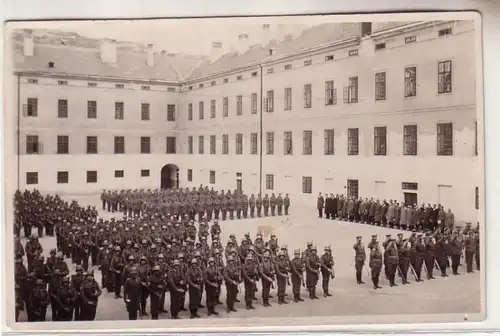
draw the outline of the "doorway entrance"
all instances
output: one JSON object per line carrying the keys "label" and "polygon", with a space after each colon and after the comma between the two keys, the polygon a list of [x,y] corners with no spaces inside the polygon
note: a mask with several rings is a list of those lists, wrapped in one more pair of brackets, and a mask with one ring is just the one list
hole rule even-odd
{"label": "doorway entrance", "polygon": [[173,164],[166,164],[161,170],[161,180],[160,185],[161,189],[179,188],[179,167]]}

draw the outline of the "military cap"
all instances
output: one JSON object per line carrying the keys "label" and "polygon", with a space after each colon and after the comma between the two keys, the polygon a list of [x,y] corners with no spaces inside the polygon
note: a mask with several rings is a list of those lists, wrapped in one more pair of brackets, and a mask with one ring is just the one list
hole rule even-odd
{"label": "military cap", "polygon": [[55,248],[50,250],[50,254],[55,254],[57,251]]}
{"label": "military cap", "polygon": [[128,260],[134,260],[135,259],[133,255],[130,255],[128,258]]}
{"label": "military cap", "polygon": [[323,249],[326,251],[331,251],[331,249],[330,245],[327,246]]}
{"label": "military cap", "polygon": [[311,246],[314,244],[311,242],[307,242],[307,246]]}
{"label": "military cap", "polygon": [[234,257],[232,256],[228,256],[227,259],[228,263],[230,261],[234,261]]}
{"label": "military cap", "polygon": [[130,271],[131,274],[136,274],[137,272],[137,268],[136,267],[132,267]]}
{"label": "military cap", "polygon": [[362,239],[362,236],[358,236],[355,238],[359,239]]}
{"label": "military cap", "polygon": [[297,254],[300,255],[300,253],[301,253],[299,249],[295,249],[297,250],[294,250],[294,254],[297,255]]}
{"label": "military cap", "polygon": [[173,265],[176,266],[180,266],[180,261],[176,259],[176,260],[173,261]]}
{"label": "military cap", "polygon": [[392,235],[390,234],[386,234],[386,238],[390,238]]}
{"label": "military cap", "polygon": [[253,261],[253,257],[251,255],[247,255],[246,260],[248,260]]}
{"label": "military cap", "polygon": [[215,259],[212,257],[211,256],[208,260],[208,263],[213,262],[215,262]]}
{"label": "military cap", "polygon": [[317,249],[314,245],[311,249],[311,251],[317,251]]}
{"label": "military cap", "polygon": [[281,250],[287,250],[287,245],[283,245],[281,248]]}
{"label": "military cap", "polygon": [[41,279],[37,279],[36,281],[36,285],[44,285],[45,284],[43,280]]}
{"label": "military cap", "polygon": [[374,238],[377,238],[377,235],[375,234],[370,237]]}
{"label": "military cap", "polygon": [[403,233],[398,233],[397,235],[398,237],[402,237],[403,235]]}
{"label": "military cap", "polygon": [[108,245],[109,244],[108,240],[104,240],[103,243],[103,245]]}
{"label": "military cap", "polygon": [[422,238],[423,236],[424,235],[420,233],[416,236],[419,238]]}
{"label": "military cap", "polygon": [[191,261],[191,264],[194,264],[198,262],[199,261],[195,258],[194,257]]}
{"label": "military cap", "polygon": [[152,270],[153,272],[156,271],[160,271],[161,270],[159,265],[155,265]]}
{"label": "military cap", "polygon": [[70,283],[70,278],[68,277],[64,277],[62,280],[63,283]]}
{"label": "military cap", "polygon": [[147,257],[143,255],[140,257],[140,260],[147,260]]}
{"label": "military cap", "polygon": [[161,252],[158,256],[159,259],[163,259],[164,257],[164,256]]}

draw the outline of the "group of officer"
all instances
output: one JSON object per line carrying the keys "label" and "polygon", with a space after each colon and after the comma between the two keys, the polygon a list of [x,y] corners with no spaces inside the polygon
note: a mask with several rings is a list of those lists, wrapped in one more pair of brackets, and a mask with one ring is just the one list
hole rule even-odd
{"label": "group of officer", "polygon": [[[424,234],[414,232],[406,239],[402,233],[397,233],[397,238],[393,238],[391,234],[386,235],[386,240],[382,243],[383,253],[377,235],[373,235],[368,245],[369,255],[369,271],[374,289],[380,289],[380,274],[383,267],[385,276],[391,287],[397,286],[396,281],[396,274],[400,277],[403,285],[409,284],[408,273],[412,274],[416,282],[422,282],[422,269],[428,280],[434,279],[434,270],[438,271],[441,277],[447,277],[450,266],[453,275],[459,275],[458,269],[461,264],[461,256],[465,257],[465,269],[468,274],[474,272],[474,262],[476,270],[480,270],[480,240],[479,225],[474,230],[469,222],[464,229],[458,227],[452,229],[446,228],[442,231],[438,229],[434,232],[429,231]],[[367,260],[366,249],[362,241],[362,237],[358,236],[353,248],[355,252],[355,262],[356,280],[358,284],[363,284],[363,269]]]}
{"label": "group of officer", "polygon": [[446,212],[443,206],[434,204],[434,205],[422,203],[423,205],[400,203],[395,200],[383,200],[371,198],[352,197],[348,197],[341,194],[325,194],[319,193],[317,200],[318,217],[323,218],[362,223],[405,230],[422,232],[449,229],[453,229],[455,224],[455,220],[453,212],[449,208]]}
{"label": "group of officer", "polygon": [[[152,206],[144,202],[140,212],[117,219],[105,220],[97,217],[97,213],[93,207],[82,208],[75,202],[68,203],[57,196],[44,196],[36,191],[16,194],[16,216],[27,218],[24,212],[31,207],[43,209],[39,214],[48,212],[54,227],[57,249],[52,250],[45,261],[43,249],[37,237],[27,230],[29,239],[23,248],[19,236],[15,242],[16,321],[21,311],[25,310],[29,321],[45,321],[49,305],[53,321],[81,321],[94,320],[99,299],[104,289],[123,301],[130,319],[143,318],[148,315],[147,302],[151,319],[158,319],[161,314],[167,312],[166,303],[169,296],[171,318],[178,319],[181,311],[189,310],[190,318],[199,318],[199,308],[207,308],[207,316],[218,315],[217,306],[222,305],[221,292],[225,286],[225,306],[228,313],[234,312],[239,292],[244,291],[243,299],[247,310],[253,310],[260,289],[263,307],[271,307],[271,289],[276,287],[277,304],[288,304],[287,286],[292,288],[293,302],[303,301],[300,288],[305,287],[311,300],[319,298],[315,290],[321,277],[323,296],[329,297],[329,281],[335,277],[333,259],[330,247],[325,247],[322,256],[310,242],[304,251],[296,250],[291,257],[285,245],[279,246],[275,234],[267,242],[259,232],[253,241],[248,233],[239,243],[232,234],[224,247],[220,238],[221,228],[217,221],[210,222],[206,212],[197,225],[189,212],[169,214],[158,207],[159,202]],[[160,192],[144,193],[146,199],[154,195],[183,199],[218,194],[204,189],[197,191],[177,190],[166,193]],[[137,191],[126,193],[135,196],[123,197],[114,210],[129,210],[127,200],[138,200]],[[19,218],[20,225],[40,227],[36,216],[29,219],[29,225]],[[66,258],[76,265],[76,273],[70,276]],[[101,272],[100,284],[94,277],[94,268]],[[25,255],[27,260],[26,267],[22,259]],[[201,299],[205,294],[204,306]]]}
{"label": "group of officer", "polygon": [[102,209],[111,212],[121,212],[128,217],[135,217],[144,214],[151,214],[155,213],[168,214],[176,219],[186,215],[192,220],[205,218],[209,220],[228,220],[261,217],[289,215],[290,199],[288,193],[283,197],[280,193],[276,196],[273,192],[270,197],[267,193],[262,197],[259,193],[257,196],[253,194],[249,196],[237,190],[224,192],[201,186],[199,188],[171,189],[142,189],[114,191],[103,191],[101,195]]}

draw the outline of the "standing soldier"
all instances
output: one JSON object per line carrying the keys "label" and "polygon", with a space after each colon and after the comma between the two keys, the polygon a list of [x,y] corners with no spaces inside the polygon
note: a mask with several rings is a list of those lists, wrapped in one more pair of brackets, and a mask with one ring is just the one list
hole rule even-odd
{"label": "standing soldier", "polygon": [[124,295],[123,295],[129,317],[129,320],[137,320],[138,314],[139,309],[140,311],[141,291],[141,282],[138,276],[137,268],[134,266],[128,273],[129,277],[125,280],[124,287]]}
{"label": "standing soldier", "polygon": [[161,269],[160,265],[155,265],[152,271],[152,275],[149,279],[147,285],[147,289],[150,291],[151,295],[150,294],[151,299],[150,303],[151,317],[152,320],[158,320],[160,314],[163,307],[159,304],[165,290],[164,277],[165,276],[161,273]]}
{"label": "standing soldier", "polygon": [[268,194],[266,194],[263,200],[264,216],[267,217],[269,216],[269,212],[270,200]]}
{"label": "standing soldier", "polygon": [[[435,239],[433,236],[429,236],[427,240],[425,242],[425,250],[426,250],[424,258],[427,274],[427,278],[428,280],[435,279],[433,276],[434,264],[435,264],[436,250]],[[409,240],[410,247],[410,251],[411,249],[411,242]]]}
{"label": "standing soldier", "polygon": [[60,305],[60,309],[58,315],[59,321],[72,321],[73,317],[73,312],[78,298],[78,294],[75,289],[71,285],[69,277],[65,277],[62,281],[62,285],[60,289],[57,294],[57,300]]}
{"label": "standing soldier", "polygon": [[242,204],[243,218],[245,218],[245,220],[248,216],[249,201],[247,196],[246,194],[242,196]]}
{"label": "standing soldier", "polygon": [[98,301],[99,296],[102,294],[101,290],[98,284],[95,280],[92,273],[88,273],[81,285],[80,294],[81,300],[81,304],[80,321],[91,321],[95,320],[96,313]]}
{"label": "standing soldier", "polygon": [[124,269],[123,260],[123,259],[120,253],[120,248],[119,246],[115,246],[115,252],[112,258],[111,265],[111,270],[113,274],[113,282],[114,286],[115,298],[121,298],[122,273]]}
{"label": "standing soldier", "polygon": [[320,192],[317,199],[317,203],[318,217],[321,218],[323,217],[324,199],[324,198]]}
{"label": "standing soldier", "polygon": [[309,293],[309,298],[312,300],[320,298],[316,296],[316,286],[319,279],[319,275],[320,271],[319,269],[320,265],[320,261],[317,255],[317,251],[316,247],[312,247],[307,257],[306,261],[306,282]]}
{"label": "standing soldier", "polygon": [[245,259],[245,263],[242,268],[241,271],[244,283],[245,291],[245,301],[247,310],[255,309],[252,303],[255,296],[256,281],[257,277],[255,266],[253,262],[253,257],[249,254]]}
{"label": "standing soldier", "polygon": [[149,293],[147,282],[150,274],[148,262],[146,256],[141,256],[139,265],[137,266],[137,270],[138,276],[140,280],[141,286],[140,311],[140,315],[143,316],[147,315],[146,306]]}
{"label": "standing soldier", "polygon": [[49,281],[49,285],[48,292],[50,296],[52,316],[52,321],[59,321],[59,313],[62,309],[57,294],[59,291],[62,284],[62,278],[60,270],[56,269],[50,277]]}
{"label": "standing soldier", "polygon": [[219,195],[215,194],[214,196],[213,194],[213,200],[214,218],[219,221],[221,208],[221,203]]}
{"label": "standing soldier", "polygon": [[255,213],[256,201],[254,194],[252,194],[249,200],[250,213],[250,217],[253,218],[255,217]]}
{"label": "standing soldier", "polygon": [[480,240],[479,225],[479,221],[478,223],[475,234],[474,233],[475,256],[474,254],[475,258],[476,268],[479,272],[480,268]]}
{"label": "standing soldier", "polygon": [[279,193],[276,199],[277,212],[278,216],[280,216],[282,215],[283,205],[283,199],[281,195],[281,193]]}
{"label": "standing soldier", "polygon": [[415,245],[415,259],[414,268],[416,275],[416,282],[424,282],[421,278],[421,272],[425,255],[425,247],[422,234],[418,234],[417,241]]}
{"label": "standing soldier", "polygon": [[459,275],[458,270],[459,265],[463,247],[463,243],[459,233],[457,233],[452,237],[451,244],[452,274],[455,275]]}
{"label": "standing soldier", "polygon": [[215,258],[211,257],[208,260],[208,265],[205,269],[204,279],[206,284],[205,288],[206,294],[206,300],[207,314],[208,316],[215,315],[219,315],[219,313],[215,311],[215,307],[217,304],[217,300],[218,278],[218,272],[217,268],[215,264]]}
{"label": "standing soldier", "polygon": [[409,243],[407,238],[405,238],[401,246],[398,250],[399,254],[399,266],[400,274],[402,278],[402,284],[410,284],[407,280],[407,276],[410,263],[411,252],[410,243]]}
{"label": "standing soldier", "polygon": [[467,233],[464,238],[465,251],[465,255],[466,269],[467,273],[473,273],[473,260],[475,249],[475,245],[474,240],[471,234]]}
{"label": "standing soldier", "polygon": [[352,245],[355,252],[355,266],[357,283],[360,284],[365,284],[362,280],[362,272],[366,258],[366,254],[364,246],[362,243],[362,237],[358,235],[356,244]]}
{"label": "standing soldier", "polygon": [[182,301],[182,294],[185,293],[185,284],[184,280],[185,276],[182,270],[180,261],[177,258],[173,263],[173,268],[169,271],[168,276],[169,283],[170,289],[171,304],[170,308],[171,314],[172,319],[178,319],[179,317],[178,315],[181,309]]}
{"label": "standing soldier", "polygon": [[294,250],[294,257],[290,263],[291,272],[292,290],[294,297],[294,302],[305,301],[300,297],[301,285],[305,286],[303,275],[304,260],[301,257],[300,250]]}
{"label": "standing soldier", "polygon": [[268,252],[263,253],[263,259],[259,266],[259,271],[262,283],[262,298],[264,307],[269,307],[272,305],[269,303],[270,293],[270,289],[272,288],[274,280],[274,276],[275,270],[272,261],[270,260],[270,256]]}
{"label": "standing soldier", "polygon": [[237,194],[235,194],[234,199],[236,211],[236,217],[237,219],[241,219],[243,207],[243,203],[242,196]]}
{"label": "standing soldier", "polygon": [[28,322],[43,322],[46,320],[46,316],[47,308],[50,303],[50,297],[47,291],[45,282],[41,279],[37,279],[35,289],[30,293],[29,298],[27,304],[27,309],[29,309],[31,313],[31,320]]}
{"label": "standing soldier", "polygon": [[186,277],[186,284],[188,285],[189,297],[189,305],[190,315],[191,319],[195,318],[199,318],[198,310],[201,304],[202,294],[202,285],[204,281],[204,275],[200,266],[197,259],[193,258],[191,261],[191,267],[187,270]]}
{"label": "standing soldier", "polygon": [[370,254],[370,259],[369,266],[371,269],[371,273],[373,285],[374,290],[375,289],[380,289],[379,282],[380,274],[382,266],[382,255],[379,249],[380,247],[379,243],[377,242],[372,250]]}
{"label": "standing soldier", "polygon": [[234,308],[234,304],[237,296],[240,273],[239,269],[235,263],[235,259],[231,254],[227,258],[227,265],[224,270],[224,276],[227,293],[226,294],[226,302],[227,310],[226,308],[227,313],[234,312],[238,311]]}
{"label": "standing soldier", "polygon": [[206,203],[205,201],[206,209],[206,216],[208,221],[212,220],[213,214],[213,207],[214,207],[212,199],[213,198],[209,195],[207,195],[206,198]]}
{"label": "standing soldier", "polygon": [[276,208],[277,204],[276,197],[274,193],[273,192],[270,198],[270,201],[271,215],[274,216],[276,215]]}
{"label": "standing soldier", "polygon": [[390,287],[397,286],[395,283],[395,278],[399,262],[398,259],[398,253],[394,239],[391,239],[391,240],[387,246],[385,253],[387,253],[386,262],[386,266],[384,266],[388,269],[386,273],[387,274],[390,285]]}
{"label": "standing soldier", "polygon": [[329,292],[329,283],[330,279],[335,279],[334,268],[333,270],[334,263],[333,258],[331,252],[331,246],[326,246],[324,250],[324,254],[320,257],[321,263],[322,282],[323,294],[324,297],[333,296]]}
{"label": "standing soldier", "polygon": [[290,201],[289,194],[286,194],[284,200],[283,198],[283,202],[285,214],[287,217],[289,213],[289,208],[291,203]]}
{"label": "standing soldier", "polygon": [[257,197],[256,202],[257,216],[260,217],[261,217],[262,213],[262,208],[263,202],[261,194],[260,193]]}
{"label": "standing soldier", "polygon": [[221,212],[221,214],[222,220],[226,220],[228,211],[229,210],[228,201],[228,197],[222,192],[220,196]]}
{"label": "standing soldier", "polygon": [[289,281],[288,274],[290,271],[289,263],[287,259],[284,251],[280,251],[278,254],[278,258],[275,264],[275,268],[277,283],[277,287],[278,304],[289,304],[285,299],[287,282]]}

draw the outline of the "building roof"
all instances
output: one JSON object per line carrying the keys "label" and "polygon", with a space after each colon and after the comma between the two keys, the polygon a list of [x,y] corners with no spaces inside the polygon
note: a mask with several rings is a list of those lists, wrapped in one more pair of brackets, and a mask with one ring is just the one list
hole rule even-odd
{"label": "building roof", "polygon": [[[137,43],[121,41],[117,42],[117,60],[116,64],[103,63],[100,58],[100,46],[101,40],[85,37],[75,33],[58,31],[38,30],[33,31],[34,41],[34,56],[28,57],[23,56],[23,30],[17,30],[13,32],[15,72],[41,72],[57,74],[72,75],[125,78],[130,79],[180,82],[186,80],[200,78],[221,72],[239,68],[269,58],[269,49],[274,49],[274,58],[306,50],[320,45],[355,37],[360,36],[360,23],[324,23],[305,30],[296,38],[287,37],[282,41],[274,40],[265,45],[252,45],[246,53],[229,52],[214,62],[203,56],[163,52],[156,52],[154,66],[150,67],[146,64],[147,54],[146,46]],[[381,31],[408,24],[413,22],[391,22],[387,23],[373,23],[374,32]],[[54,68],[49,68],[48,62],[54,62]]]}

